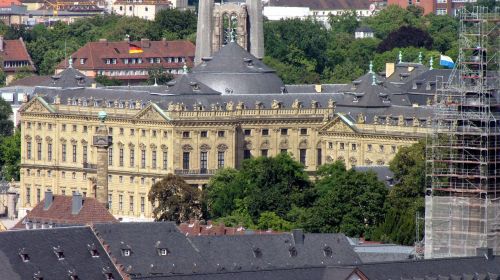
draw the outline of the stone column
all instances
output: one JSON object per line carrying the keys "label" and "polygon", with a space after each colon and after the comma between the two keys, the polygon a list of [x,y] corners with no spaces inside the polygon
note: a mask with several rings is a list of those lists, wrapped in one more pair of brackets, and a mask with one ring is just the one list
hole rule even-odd
{"label": "stone column", "polygon": [[264,58],[264,42],[263,25],[262,4],[262,0],[246,0],[247,9],[249,17],[249,22],[250,26],[247,30],[249,29],[250,39],[249,48],[251,54],[260,59]]}
{"label": "stone column", "polygon": [[106,126],[104,122],[107,116],[107,115],[104,111],[100,111],[99,116],[100,124],[96,134],[93,138],[93,144],[97,149],[97,183],[95,195],[96,199],[108,207],[108,147],[112,145],[112,136],[108,135],[108,131]]}
{"label": "stone column", "polygon": [[214,0],[200,0],[199,3],[198,14],[197,31],[196,44],[195,61],[195,65],[201,63],[203,57],[210,57],[212,54],[212,38],[213,30],[212,26],[213,20],[213,12]]}

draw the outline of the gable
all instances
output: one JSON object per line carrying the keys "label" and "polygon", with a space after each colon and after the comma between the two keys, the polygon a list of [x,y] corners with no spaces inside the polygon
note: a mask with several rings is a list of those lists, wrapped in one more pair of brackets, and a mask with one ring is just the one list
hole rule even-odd
{"label": "gable", "polygon": [[356,133],[357,129],[354,123],[349,122],[345,117],[341,115],[337,115],[330,121],[324,125],[321,129],[322,132],[339,132]]}
{"label": "gable", "polygon": [[170,117],[165,114],[165,112],[155,104],[154,103],[150,103],[150,104],[140,111],[140,112],[134,117],[139,120],[150,121],[169,121]]}
{"label": "gable", "polygon": [[53,107],[40,97],[37,96],[30,101],[26,104],[23,107],[20,111],[22,112],[39,113],[53,113],[56,111]]}

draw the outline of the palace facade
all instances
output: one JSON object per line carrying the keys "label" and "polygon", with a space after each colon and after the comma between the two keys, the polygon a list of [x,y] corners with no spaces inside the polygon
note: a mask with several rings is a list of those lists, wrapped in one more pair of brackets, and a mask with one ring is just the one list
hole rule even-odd
{"label": "palace facade", "polygon": [[[152,207],[146,198],[152,183],[169,173],[182,175],[189,184],[203,188],[214,173],[224,167],[239,168],[245,159],[258,156],[274,156],[280,153],[288,153],[301,162],[312,177],[320,165],[342,159],[349,166],[386,166],[400,147],[410,145],[426,135],[432,110],[426,104],[432,102],[438,75],[450,75],[439,70],[431,70],[420,64],[398,63],[390,73],[397,76],[397,85],[385,77],[371,71],[350,84],[330,85],[284,85],[275,72],[234,42],[230,42],[211,58],[204,58],[202,63],[163,86],[110,87],[82,86],[77,83],[60,87],[36,87],[33,96],[25,98],[21,113],[22,148],[20,206],[21,211],[29,209],[41,201],[46,190],[50,189],[55,194],[70,195],[76,191],[88,196],[95,196],[97,165],[97,149],[92,144],[92,139],[100,125],[98,113],[105,110],[108,117],[105,124],[112,139],[108,152],[108,201],[111,213],[125,220],[151,219]],[[74,74],[76,70],[70,68],[59,74],[58,79],[78,82],[81,76]]]}

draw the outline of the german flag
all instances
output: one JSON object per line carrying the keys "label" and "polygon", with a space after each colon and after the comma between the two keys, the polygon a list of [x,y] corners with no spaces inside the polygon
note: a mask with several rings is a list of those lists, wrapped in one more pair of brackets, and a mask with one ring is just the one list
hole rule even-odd
{"label": "german flag", "polygon": [[143,49],[142,48],[138,46],[133,44],[129,44],[129,54],[136,54],[143,53]]}

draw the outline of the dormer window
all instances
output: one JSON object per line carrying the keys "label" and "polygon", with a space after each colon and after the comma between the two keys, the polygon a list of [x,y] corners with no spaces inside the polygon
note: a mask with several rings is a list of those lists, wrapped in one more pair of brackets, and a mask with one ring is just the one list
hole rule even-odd
{"label": "dormer window", "polygon": [[30,260],[29,254],[28,254],[24,252],[22,252],[21,254],[20,252],[20,256],[23,262],[29,262]]}
{"label": "dormer window", "polygon": [[164,248],[159,248],[158,251],[159,256],[167,256],[169,253],[168,249]]}
{"label": "dormer window", "polygon": [[260,248],[253,248],[253,253],[255,258],[261,258],[262,256],[262,250],[261,252]]}
{"label": "dormer window", "polygon": [[91,249],[90,252],[91,256],[94,258],[100,257],[99,256],[98,250],[94,248],[95,249]]}
{"label": "dormer window", "polygon": [[85,59],[83,58],[80,59],[80,63],[81,65],[85,64]]}
{"label": "dormer window", "polygon": [[327,257],[332,257],[333,253],[333,251],[331,247],[327,246],[326,245],[323,249],[324,256]]}
{"label": "dormer window", "polygon": [[131,250],[129,249],[122,249],[122,255],[127,257],[131,255]]}
{"label": "dormer window", "polygon": [[109,280],[114,280],[115,278],[114,279],[113,274],[108,272],[109,273],[105,273],[105,277],[107,277],[104,279]]}

